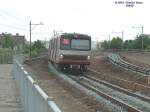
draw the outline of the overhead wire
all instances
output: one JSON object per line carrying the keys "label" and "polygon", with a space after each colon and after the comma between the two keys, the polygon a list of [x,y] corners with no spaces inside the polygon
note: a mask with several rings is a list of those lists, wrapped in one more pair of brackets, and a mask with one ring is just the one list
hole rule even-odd
{"label": "overhead wire", "polygon": [[10,18],[16,21],[22,23],[20,24],[25,23],[26,20],[26,22],[30,20],[25,19],[26,17],[23,18],[19,17],[16,16],[11,13],[4,10],[0,9],[0,12],[4,14],[3,15],[7,16],[8,17],[12,17]]}
{"label": "overhead wire", "polygon": [[[30,22],[26,19],[25,18],[23,19],[20,17],[18,17],[12,14],[13,13],[7,13],[9,12],[0,9],[0,18],[2,19],[3,23],[0,21],[0,25],[4,27],[6,27],[10,29],[20,30],[26,32],[26,33],[29,32],[28,25],[29,25],[28,22]],[[40,32],[39,32],[32,32],[33,35],[44,35],[43,31],[42,33]],[[32,29],[32,30],[36,28],[36,27],[35,25]]]}
{"label": "overhead wire", "polygon": [[0,22],[0,26],[1,25],[5,27],[11,28],[19,30],[28,31],[26,28],[27,27],[26,20],[20,19],[22,18],[17,17],[10,13],[8,13],[8,12],[1,9],[0,10],[0,18],[2,19],[3,23]]}
{"label": "overhead wire", "polygon": [[[0,13],[0,17],[2,19],[3,23],[0,23],[2,25],[6,27],[13,27],[13,28],[16,27],[16,25],[20,27],[21,26],[22,27],[22,25],[18,25],[12,21],[12,18],[9,17],[9,18],[3,15]],[[7,23],[7,24],[4,24]],[[12,25],[13,22],[13,25]],[[18,27],[17,28],[18,29]],[[10,21],[11,20],[11,21]],[[9,25],[8,24],[9,24]],[[24,26],[23,27],[24,27]]]}
{"label": "overhead wire", "polygon": [[18,29],[19,30],[27,31],[29,30],[19,27],[13,26],[1,23],[0,24],[0,25],[10,28]]}

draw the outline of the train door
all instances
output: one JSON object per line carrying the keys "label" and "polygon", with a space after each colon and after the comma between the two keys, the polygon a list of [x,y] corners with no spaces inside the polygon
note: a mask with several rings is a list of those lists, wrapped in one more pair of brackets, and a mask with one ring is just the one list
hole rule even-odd
{"label": "train door", "polygon": [[55,38],[54,41],[54,59],[56,63],[57,50],[57,41],[56,43],[57,38]]}

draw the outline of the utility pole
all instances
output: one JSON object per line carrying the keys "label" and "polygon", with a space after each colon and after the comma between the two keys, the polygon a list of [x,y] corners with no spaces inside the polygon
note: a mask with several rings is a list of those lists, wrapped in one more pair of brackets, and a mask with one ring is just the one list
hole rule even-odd
{"label": "utility pole", "polygon": [[29,52],[30,54],[29,54],[31,58],[31,21],[30,20],[29,26],[30,38],[30,51]]}
{"label": "utility pole", "polygon": [[54,38],[55,36],[55,30],[53,30]]}
{"label": "utility pole", "polygon": [[53,30],[54,38],[58,33],[59,32],[64,32],[62,30],[58,31],[60,30],[56,31],[58,30]]}
{"label": "utility pole", "polygon": [[124,32],[122,30],[122,50],[124,46],[123,47],[123,42]]}
{"label": "utility pole", "polygon": [[143,34],[144,26],[142,25],[143,26],[139,27],[132,26],[132,28],[141,28],[141,48],[143,51],[144,46],[143,48]]}
{"label": "utility pole", "polygon": [[30,49],[29,54],[31,58],[31,32],[32,30],[31,29],[32,25],[43,25],[43,23],[41,22],[38,24],[32,24],[30,20],[29,24],[29,28],[30,38]]}
{"label": "utility pole", "polygon": [[110,33],[109,36],[109,50],[110,48],[110,43],[111,45],[110,38]]}
{"label": "utility pole", "polygon": [[142,33],[141,31],[142,35],[141,34],[142,38],[141,36],[142,40],[142,51],[143,49],[143,26],[141,27],[142,29]]}
{"label": "utility pole", "polygon": [[110,50],[110,43],[111,45],[110,37],[111,39],[110,34],[106,35],[100,35],[108,38],[108,47]]}

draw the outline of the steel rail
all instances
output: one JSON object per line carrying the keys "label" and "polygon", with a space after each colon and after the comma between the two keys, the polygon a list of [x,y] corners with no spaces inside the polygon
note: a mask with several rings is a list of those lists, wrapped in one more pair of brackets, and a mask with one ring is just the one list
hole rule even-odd
{"label": "steel rail", "polygon": [[108,57],[109,60],[114,63],[120,66],[133,71],[141,73],[146,75],[150,75],[150,70],[136,65],[129,63],[124,60],[117,54],[109,54]]}
{"label": "steel rail", "polygon": [[111,96],[106,93],[103,92],[99,90],[95,87],[88,84],[84,83],[83,82],[78,80],[77,78],[73,77],[70,75],[69,76],[71,79],[76,81],[76,82],[90,90],[94,91],[96,93],[101,96],[114,103],[125,108],[127,111],[132,112],[144,112],[140,110],[122,101]]}
{"label": "steel rail", "polygon": [[124,60],[118,55],[117,58],[118,56],[118,58],[121,62],[122,63],[129,65],[134,68],[136,69],[140,69],[140,70],[145,72],[146,70],[146,73],[150,71],[150,70],[139,66],[135,65]]}
{"label": "steel rail", "polygon": [[131,96],[136,97],[140,99],[149,103],[150,103],[150,98],[147,98],[145,97],[131,92],[126,89],[120,87],[113,84],[109,83],[105,81],[103,81],[94,77],[88,75],[84,75],[84,77],[85,77],[99,83],[106,85],[106,86],[114,89],[124,93]]}

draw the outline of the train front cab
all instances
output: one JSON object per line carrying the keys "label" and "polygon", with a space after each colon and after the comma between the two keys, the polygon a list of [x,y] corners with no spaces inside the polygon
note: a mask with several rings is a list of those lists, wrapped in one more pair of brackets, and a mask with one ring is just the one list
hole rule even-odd
{"label": "train front cab", "polygon": [[90,64],[91,52],[91,38],[89,36],[85,35],[62,35],[59,40],[60,42],[59,41],[60,45],[59,48],[60,48],[57,57],[58,55],[56,63],[60,65],[58,66],[62,69],[80,69],[82,71],[86,71],[86,66]]}

